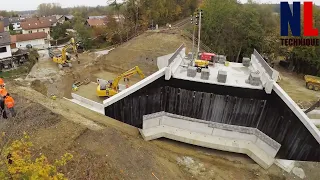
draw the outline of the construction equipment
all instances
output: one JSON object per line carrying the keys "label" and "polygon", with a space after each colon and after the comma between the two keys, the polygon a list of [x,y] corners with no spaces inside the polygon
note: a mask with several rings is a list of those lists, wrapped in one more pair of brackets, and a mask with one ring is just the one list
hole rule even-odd
{"label": "construction equipment", "polygon": [[313,76],[309,75],[305,75],[304,78],[306,83],[306,87],[311,90],[319,91],[320,89],[320,77]]}
{"label": "construction equipment", "polygon": [[205,60],[195,60],[195,67],[197,67],[197,72],[201,72],[202,70],[202,68],[208,68],[209,64],[209,61]]}
{"label": "construction equipment", "polygon": [[61,52],[61,54],[59,53],[55,53],[53,50],[49,49],[49,56],[52,58],[54,62],[58,64],[60,70],[61,69],[64,67],[72,67],[71,61],[71,57],[67,55],[67,50],[70,48],[72,48],[74,53],[75,53],[77,58],[78,58],[78,54],[77,45],[75,42],[74,38],[71,38],[69,42],[66,46],[64,46]]}
{"label": "construction equipment", "polygon": [[210,61],[213,62],[214,61],[214,57],[217,56],[213,53],[201,52],[203,53],[199,53],[199,58],[202,60]]}
{"label": "construction equipment", "polygon": [[89,84],[90,82],[89,78],[87,78],[83,81],[76,81],[72,86],[72,90],[74,91],[78,91],[78,90],[80,86]]}
{"label": "construction equipment", "polygon": [[139,74],[142,79],[146,77],[138,66],[135,66],[135,67],[129,70],[115,78],[113,81],[102,81],[104,80],[98,81],[99,84],[97,88],[97,96],[102,97],[111,97],[115,95],[119,92],[119,83],[121,79],[127,80],[132,76],[135,74]]}

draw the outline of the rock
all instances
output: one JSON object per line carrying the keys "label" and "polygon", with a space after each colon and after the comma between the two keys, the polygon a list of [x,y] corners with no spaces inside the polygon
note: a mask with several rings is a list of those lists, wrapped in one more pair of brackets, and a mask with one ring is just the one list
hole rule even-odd
{"label": "rock", "polygon": [[299,178],[304,179],[306,177],[304,172],[302,168],[294,167],[292,171],[294,175],[298,176]]}

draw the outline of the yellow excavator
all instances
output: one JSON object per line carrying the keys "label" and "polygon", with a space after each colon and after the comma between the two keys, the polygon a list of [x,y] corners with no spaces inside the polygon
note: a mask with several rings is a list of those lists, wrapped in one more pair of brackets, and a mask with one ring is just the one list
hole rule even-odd
{"label": "yellow excavator", "polygon": [[128,80],[129,80],[130,77],[136,74],[139,74],[142,79],[146,77],[138,66],[135,66],[135,67],[125,72],[117,77],[112,81],[107,81],[101,80],[98,82],[99,84],[96,91],[98,97],[111,97],[115,95],[119,92],[119,83],[121,79]]}
{"label": "yellow excavator", "polygon": [[59,69],[62,69],[64,67],[72,67],[71,61],[71,57],[67,55],[67,50],[70,48],[72,48],[74,53],[75,53],[75,55],[78,59],[78,53],[77,44],[75,42],[74,38],[71,38],[69,42],[66,46],[64,46],[61,52],[61,53],[62,54],[58,53],[53,52],[55,51],[49,50],[49,54],[53,61],[54,62],[58,64]]}
{"label": "yellow excavator", "polygon": [[202,68],[208,68],[209,64],[209,61],[205,60],[200,60],[196,59],[195,62],[195,67],[197,68],[197,72],[201,72],[202,70]]}

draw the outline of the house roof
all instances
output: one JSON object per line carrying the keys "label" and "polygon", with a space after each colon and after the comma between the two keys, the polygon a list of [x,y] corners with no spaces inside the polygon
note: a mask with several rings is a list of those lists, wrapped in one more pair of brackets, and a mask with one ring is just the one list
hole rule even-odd
{"label": "house roof", "polygon": [[24,30],[38,29],[43,28],[47,28],[51,27],[51,22],[46,20],[42,21],[40,20],[30,21],[32,20],[28,20],[24,22],[21,22],[21,28]]}
{"label": "house roof", "polygon": [[26,41],[38,39],[45,39],[47,36],[48,35],[44,32],[37,32],[35,33],[26,34],[22,34],[12,35],[11,38],[11,43],[21,42]]}
{"label": "house roof", "polygon": [[11,44],[11,41],[9,32],[3,32],[1,33],[0,34],[0,46],[9,45]]}
{"label": "house roof", "polygon": [[9,24],[9,18],[5,17],[4,17],[0,19],[3,23],[5,28],[6,27],[9,26],[10,22]]}
{"label": "house roof", "polygon": [[66,15],[65,17],[69,19],[70,20],[71,20],[75,17],[72,15]]}
{"label": "house roof", "polygon": [[89,16],[88,19],[103,19],[107,17],[108,16]]}
{"label": "house roof", "polygon": [[57,20],[56,16],[47,16],[49,17],[44,17],[32,18],[28,18],[23,21],[28,22],[35,22],[39,21],[43,22],[47,21],[51,23],[49,24],[53,24],[57,22]]}
{"label": "house roof", "polygon": [[24,18],[16,17],[11,17],[10,19],[9,17],[9,22],[12,23],[16,23],[20,22],[24,20]]}
{"label": "house roof", "polygon": [[106,20],[104,19],[87,19],[87,22],[89,26],[105,26],[106,24]]}

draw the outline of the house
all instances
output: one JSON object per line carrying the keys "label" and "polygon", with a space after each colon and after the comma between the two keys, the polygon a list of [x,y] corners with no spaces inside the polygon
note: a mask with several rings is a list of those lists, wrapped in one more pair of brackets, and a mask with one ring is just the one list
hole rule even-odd
{"label": "house", "polygon": [[22,34],[28,34],[40,32],[45,32],[47,35],[47,39],[50,39],[50,28],[52,25],[52,23],[51,22],[47,20],[43,20],[43,21],[36,19],[38,20],[26,20],[25,22],[21,22]]}
{"label": "house", "polygon": [[4,31],[10,31],[9,26],[10,22],[9,24],[9,18],[5,17],[1,17],[3,18],[0,18],[0,22],[3,22]]}
{"label": "house", "polygon": [[57,17],[57,22],[61,24],[62,24],[67,21],[71,21],[74,17],[73,15],[63,15],[59,17]]}
{"label": "house", "polygon": [[2,28],[0,26],[0,59],[8,58],[12,56],[10,45],[11,43],[10,37],[10,33],[9,32],[5,32],[3,28],[3,25]]}
{"label": "house", "polygon": [[52,27],[55,27],[57,24],[57,20],[56,16],[49,16],[47,17],[41,17],[40,20],[43,21],[49,21],[50,22]]}
{"label": "house", "polygon": [[41,49],[45,49],[49,47],[49,42],[47,39],[47,34],[44,32],[37,32],[33,33],[27,34],[22,34],[12,35],[11,38],[11,45],[10,45],[12,49],[21,48],[26,48],[27,45],[30,45],[35,48]]}
{"label": "house", "polygon": [[12,17],[10,18],[9,19],[9,23],[12,24],[14,32],[15,31],[21,31],[22,29],[20,24],[23,20],[24,22],[24,18],[16,17]]}
{"label": "house", "polygon": [[57,19],[56,16],[48,16],[46,17],[41,17],[33,18],[29,18],[25,19],[25,22],[35,22],[39,21],[43,22],[47,21],[50,22],[51,26],[54,27],[55,27],[57,23]]}
{"label": "house", "polygon": [[106,19],[108,17],[106,16],[89,16],[88,19]]}
{"label": "house", "polygon": [[87,19],[86,23],[84,24],[90,27],[93,27],[106,26],[107,22],[106,19]]}
{"label": "house", "polygon": [[122,23],[125,19],[124,15],[119,14],[121,15],[117,16],[119,15],[115,15],[111,16],[115,19],[115,21],[119,23],[121,21]]}

